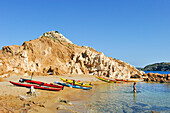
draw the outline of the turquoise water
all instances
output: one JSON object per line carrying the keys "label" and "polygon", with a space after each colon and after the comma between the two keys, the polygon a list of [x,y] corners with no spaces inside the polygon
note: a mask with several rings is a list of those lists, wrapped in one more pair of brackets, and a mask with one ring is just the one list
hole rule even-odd
{"label": "turquoise water", "polygon": [[134,94],[132,91],[132,87],[133,83],[126,83],[120,84],[108,83],[95,86],[95,93],[89,98],[91,98],[89,102],[86,105],[87,111],[90,113],[150,113],[151,111],[155,111],[165,113],[170,113],[170,84],[165,84],[151,83],[139,82],[141,83],[137,83],[136,88],[141,92]]}
{"label": "turquoise water", "polygon": [[153,73],[166,74],[170,74],[170,72],[168,71],[143,71],[147,74],[148,73]]}

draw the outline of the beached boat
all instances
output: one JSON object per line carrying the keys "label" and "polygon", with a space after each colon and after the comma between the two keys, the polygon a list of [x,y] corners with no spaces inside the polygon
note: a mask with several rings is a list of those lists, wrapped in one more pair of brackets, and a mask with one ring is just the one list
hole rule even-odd
{"label": "beached boat", "polygon": [[113,79],[109,79],[104,77],[98,76],[94,76],[97,78],[103,81],[111,83],[119,83],[121,82]]}
{"label": "beached boat", "polygon": [[33,84],[36,84],[44,86],[52,87],[59,88],[63,88],[63,86],[56,85],[52,83],[44,83],[46,82],[36,81],[34,80],[21,78],[20,80],[21,82],[25,82]]}
{"label": "beached boat", "polygon": [[[79,86],[86,87],[92,87],[92,84],[86,83],[85,83],[78,81],[74,80],[74,84]],[[62,78],[60,78],[61,80],[67,83],[73,83],[73,80]]]}
{"label": "beached boat", "polygon": [[67,87],[76,88],[80,89],[89,90],[92,88],[90,87],[85,87],[74,85],[63,83],[55,81],[54,83],[57,84],[62,85]]}
{"label": "beached boat", "polygon": [[52,88],[45,86],[41,86],[30,84],[19,83],[15,82],[9,81],[10,83],[17,86],[30,88],[32,86],[36,89],[46,90],[53,91],[59,91],[63,89],[61,88]]}
{"label": "beached boat", "polygon": [[118,81],[131,82],[138,82],[140,80],[134,79],[116,79],[116,78],[114,79]]}
{"label": "beached boat", "polygon": [[119,79],[115,78],[115,80],[120,81],[125,81],[125,79]]}

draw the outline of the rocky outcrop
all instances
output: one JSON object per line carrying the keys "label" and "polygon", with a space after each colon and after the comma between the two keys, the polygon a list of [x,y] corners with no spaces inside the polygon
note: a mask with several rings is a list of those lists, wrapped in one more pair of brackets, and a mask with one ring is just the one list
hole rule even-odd
{"label": "rocky outcrop", "polygon": [[148,73],[143,75],[144,77],[144,81],[151,82],[155,82],[166,83],[170,83],[170,74],[164,74],[152,73]]}
{"label": "rocky outcrop", "polygon": [[47,75],[52,74],[50,75],[67,74],[81,74],[102,75],[114,78],[129,78],[132,76],[136,76],[136,75],[140,77],[145,73],[141,71],[139,71],[133,66],[120,60],[115,59],[108,57],[105,56],[102,52],[98,52],[92,48],[91,47],[83,46],[78,46],[74,44],[68,39],[66,38],[61,34],[56,31],[51,31],[53,32],[49,32],[45,33],[41,36],[35,40],[32,40],[28,42],[24,42],[21,46],[14,45],[14,46],[4,46],[0,52],[0,75],[2,75],[8,73],[26,74],[31,75],[31,74],[38,75]]}

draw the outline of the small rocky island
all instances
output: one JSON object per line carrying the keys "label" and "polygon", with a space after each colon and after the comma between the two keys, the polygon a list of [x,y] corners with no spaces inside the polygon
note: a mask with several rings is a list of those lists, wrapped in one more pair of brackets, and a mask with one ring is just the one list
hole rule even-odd
{"label": "small rocky island", "polygon": [[170,63],[168,62],[163,62],[159,63],[156,63],[148,65],[143,68],[139,68],[140,70],[145,71],[170,71]]}

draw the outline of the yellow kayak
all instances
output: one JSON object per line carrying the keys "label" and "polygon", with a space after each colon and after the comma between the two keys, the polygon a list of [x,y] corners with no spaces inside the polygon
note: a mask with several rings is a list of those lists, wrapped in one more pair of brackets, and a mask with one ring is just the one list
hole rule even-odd
{"label": "yellow kayak", "polygon": [[97,78],[103,81],[111,83],[120,83],[120,81],[118,81],[111,79],[106,78],[99,76],[94,76]]}
{"label": "yellow kayak", "polygon": [[[86,83],[81,82],[74,80],[74,85],[76,85],[86,87],[92,87],[92,84]],[[60,78],[61,80],[67,83],[71,83],[69,84],[73,83],[73,80],[66,79],[64,78]]]}

